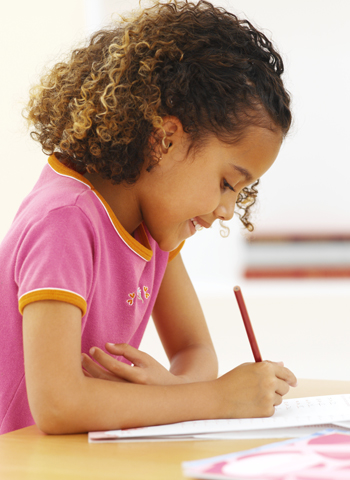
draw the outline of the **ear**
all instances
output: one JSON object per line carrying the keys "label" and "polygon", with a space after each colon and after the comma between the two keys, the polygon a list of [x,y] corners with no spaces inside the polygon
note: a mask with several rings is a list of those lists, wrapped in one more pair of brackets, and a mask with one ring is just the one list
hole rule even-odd
{"label": "ear", "polygon": [[155,165],[159,165],[164,159],[166,154],[174,150],[174,148],[181,144],[184,140],[184,136],[187,136],[184,131],[181,121],[177,117],[171,116],[162,117],[163,125],[152,132],[149,138],[150,147],[152,152],[153,161],[146,167],[147,172],[151,171]]}
{"label": "ear", "polygon": [[168,153],[169,149],[173,147],[175,142],[177,143],[181,139],[183,139],[184,132],[182,124],[178,118],[173,116],[167,116],[163,118],[163,128],[159,128],[156,132],[156,137],[160,142],[160,147],[162,154]]}

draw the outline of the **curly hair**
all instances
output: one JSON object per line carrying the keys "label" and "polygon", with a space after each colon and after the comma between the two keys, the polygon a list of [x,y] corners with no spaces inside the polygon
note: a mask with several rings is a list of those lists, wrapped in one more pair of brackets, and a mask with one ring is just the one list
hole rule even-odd
{"label": "curly hair", "polygon": [[[162,131],[162,118],[168,115],[177,117],[191,140],[190,148],[197,146],[211,133],[226,143],[234,143],[241,139],[247,126],[256,125],[273,130],[281,129],[285,136],[291,124],[290,99],[281,79],[284,69],[282,60],[270,41],[250,23],[204,0],[197,2],[171,0],[165,3],[158,3],[95,33],[86,46],[74,50],[67,60],[56,64],[41,80],[40,85],[32,88],[25,116],[34,129],[31,133],[32,138],[40,142],[45,154],[58,153],[61,160],[81,172],[95,172],[116,184],[124,182],[131,184],[137,181],[145,161],[149,171],[159,160],[154,145],[149,139],[157,131]],[[250,230],[254,229],[249,220],[249,212],[257,197],[256,182],[253,186],[244,188],[238,196],[237,205],[243,213],[238,212],[243,225]]]}

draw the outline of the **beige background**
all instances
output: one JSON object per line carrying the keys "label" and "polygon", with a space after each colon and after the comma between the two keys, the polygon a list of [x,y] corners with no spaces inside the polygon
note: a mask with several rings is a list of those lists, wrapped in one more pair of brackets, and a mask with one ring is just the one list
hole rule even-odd
{"label": "beige background", "polygon": [[[285,0],[224,0],[214,2],[250,19],[276,41],[286,63],[286,85],[293,95],[294,126],[283,147],[278,161],[262,181],[260,203],[256,215],[257,231],[314,232],[350,232],[350,157],[349,153],[350,69],[349,54],[350,2],[346,0],[296,0],[292,2]],[[349,329],[350,321],[350,281],[316,282],[244,282],[240,275],[244,254],[242,233],[236,218],[231,223],[231,236],[227,239],[221,239],[218,228],[198,233],[186,243],[183,255],[201,300],[218,353],[222,372],[252,358],[232,292],[233,284],[241,284],[264,359],[284,360],[300,377],[350,379]],[[35,83],[44,66],[53,62],[70,47],[77,44],[90,32],[110,21],[111,12],[120,12],[137,6],[137,1],[62,0],[57,2],[19,0],[15,2],[3,2],[0,15],[1,65],[1,156],[0,195],[1,207],[0,240],[5,235],[22,200],[34,184],[46,160],[39,147],[29,138],[21,113],[30,85]],[[166,361],[151,324],[142,347],[162,361]]]}

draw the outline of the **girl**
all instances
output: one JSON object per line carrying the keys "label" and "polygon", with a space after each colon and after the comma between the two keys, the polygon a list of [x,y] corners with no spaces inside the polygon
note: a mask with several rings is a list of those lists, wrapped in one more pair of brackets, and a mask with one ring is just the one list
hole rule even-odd
{"label": "girl", "polygon": [[[185,239],[216,221],[231,220],[236,205],[242,209],[240,219],[250,230],[249,208],[255,202],[257,181],[274,163],[291,122],[289,98],[282,84],[283,62],[267,38],[247,22],[205,1],[196,3],[174,1],[157,4],[106,30],[97,32],[86,47],[75,50],[66,62],[57,64],[34,89],[27,110],[28,121],[35,127],[31,135],[50,157],[34,189],[23,202],[1,247],[1,362],[0,433],[36,423],[44,432],[55,434],[133,427],[207,418],[233,418],[271,415],[291,386],[296,385],[296,377],[280,363],[243,364],[217,379],[217,360],[203,314],[179,253]],[[170,362],[169,372],[150,356],[137,350],[151,313]]]}

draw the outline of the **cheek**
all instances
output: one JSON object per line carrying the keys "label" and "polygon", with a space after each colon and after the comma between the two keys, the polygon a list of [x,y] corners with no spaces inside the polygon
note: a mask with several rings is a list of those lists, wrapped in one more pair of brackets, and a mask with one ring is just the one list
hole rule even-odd
{"label": "cheek", "polygon": [[207,214],[211,213],[217,208],[221,201],[221,192],[220,188],[208,188],[204,190],[203,190],[199,196],[197,198],[198,204],[200,204],[202,212]]}

